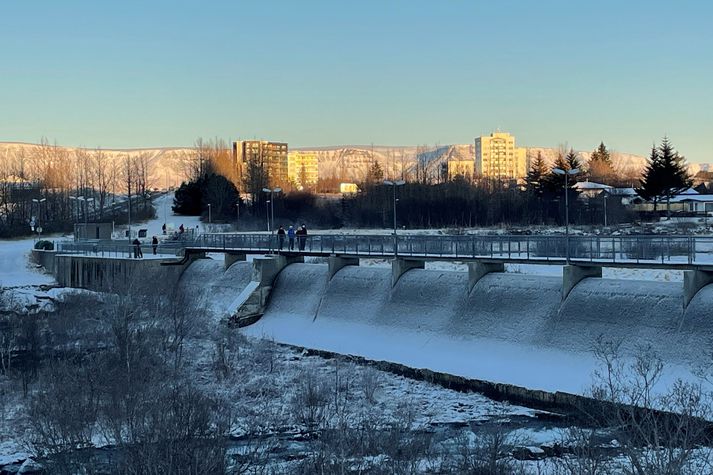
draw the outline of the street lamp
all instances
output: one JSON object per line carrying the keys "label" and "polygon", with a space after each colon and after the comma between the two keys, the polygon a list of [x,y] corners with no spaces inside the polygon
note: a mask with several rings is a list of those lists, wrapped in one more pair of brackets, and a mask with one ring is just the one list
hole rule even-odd
{"label": "street lamp", "polygon": [[565,178],[564,183],[565,205],[565,214],[566,236],[566,263],[569,264],[570,260],[569,232],[569,221],[568,178],[570,176],[576,175],[579,171],[579,169],[574,169],[564,170],[560,168],[553,168],[552,170],[555,174],[560,175],[564,175]]}
{"label": "street lamp", "polygon": [[42,221],[41,217],[42,215],[41,204],[45,202],[46,202],[46,198],[36,199],[33,198],[32,201],[33,203],[37,203],[37,220],[34,226],[34,227],[33,231],[37,231],[38,235],[41,235],[42,229],[41,225]]}
{"label": "street lamp", "polygon": [[398,254],[397,229],[397,208],[396,187],[405,185],[405,180],[384,180],[384,185],[391,186],[393,187],[393,224],[394,246],[394,255],[397,256]]}
{"label": "street lamp", "polygon": [[[266,214],[267,212],[267,206],[269,202],[270,207],[270,211],[268,215],[268,231],[274,234],[274,229],[272,229],[274,226],[274,193],[279,193],[283,190],[279,187],[275,187],[274,189],[267,188],[263,188],[262,191],[270,194],[270,200],[267,201],[266,206]],[[272,221],[272,226],[270,225],[270,221]]]}
{"label": "street lamp", "polygon": [[82,196],[69,196],[69,199],[73,201],[75,204],[74,222],[75,232],[75,239],[79,239],[79,234],[77,229],[79,218],[79,201],[84,199],[84,197]]}

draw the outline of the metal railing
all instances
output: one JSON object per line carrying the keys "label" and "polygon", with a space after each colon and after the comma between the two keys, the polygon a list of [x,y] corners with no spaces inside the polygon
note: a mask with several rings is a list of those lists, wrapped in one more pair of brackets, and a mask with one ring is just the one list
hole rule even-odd
{"label": "metal railing", "polygon": [[[270,234],[205,233],[192,240],[162,242],[158,247],[158,253],[175,255],[185,248],[200,250],[260,252],[291,252],[315,255],[345,255],[367,257],[407,257],[464,259],[480,259],[564,263],[568,259],[574,263],[613,264],[644,264],[650,266],[687,266],[702,265],[713,266],[713,236],[663,236],[655,235],[613,236],[570,236],[568,241],[564,235],[495,235],[479,236],[473,235],[453,236],[405,235],[353,235],[318,234],[295,238],[290,249],[290,239]],[[131,254],[133,248],[128,243],[106,242],[59,243],[58,251],[65,253],[106,254]],[[142,247],[151,251],[151,245]]]}
{"label": "metal railing", "polygon": [[[114,258],[133,258],[135,255],[136,246],[126,241],[112,240],[82,240],[78,241],[56,241],[55,248],[59,254],[67,254]],[[181,242],[165,241],[160,243],[156,248],[156,255],[153,254],[153,246],[149,243],[142,243],[140,247],[144,258],[148,258],[154,256],[162,258],[173,258],[178,256],[185,248],[187,242]]]}

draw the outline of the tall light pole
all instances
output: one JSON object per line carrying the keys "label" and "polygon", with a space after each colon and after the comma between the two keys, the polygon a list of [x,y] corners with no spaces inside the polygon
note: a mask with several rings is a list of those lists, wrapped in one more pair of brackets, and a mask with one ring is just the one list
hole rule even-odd
{"label": "tall light pole", "polygon": [[552,170],[555,174],[560,175],[564,175],[565,178],[564,183],[565,207],[565,214],[566,236],[566,263],[569,264],[570,262],[569,229],[569,212],[568,187],[569,189],[568,181],[568,177],[575,175],[579,173],[579,169],[574,169],[564,170],[560,168],[553,168]]}
{"label": "tall light pole", "polygon": [[397,206],[396,187],[405,185],[405,180],[384,180],[384,185],[391,186],[393,190],[393,225],[394,247],[394,256],[398,256],[397,226]]}
{"label": "tall light pole", "polygon": [[[274,193],[278,193],[282,191],[282,188],[276,187],[273,189],[267,188],[263,188],[262,191],[270,194],[270,200],[265,204],[269,203],[270,207],[270,212],[268,216],[268,231],[274,234]],[[270,225],[270,221],[272,221],[272,226]],[[267,207],[266,210],[267,212]]]}
{"label": "tall light pole", "polygon": [[43,221],[42,219],[41,206],[42,203],[46,202],[46,198],[36,199],[33,198],[32,201],[33,203],[37,203],[37,218],[34,231],[35,230],[37,231],[38,235],[41,235],[42,229],[41,225]]}
{"label": "tall light pole", "polygon": [[79,234],[77,229],[79,220],[79,201],[84,200],[84,196],[69,196],[70,200],[74,201],[75,205],[75,218],[74,222],[75,232],[75,239],[79,239]]}
{"label": "tall light pole", "polygon": [[83,199],[84,203],[84,208],[85,228],[85,233],[86,235],[86,230],[88,223],[88,210],[89,202],[93,202],[95,198],[89,198]]}
{"label": "tall light pole", "polygon": [[236,231],[239,230],[240,209],[240,203],[239,199],[236,203]]}

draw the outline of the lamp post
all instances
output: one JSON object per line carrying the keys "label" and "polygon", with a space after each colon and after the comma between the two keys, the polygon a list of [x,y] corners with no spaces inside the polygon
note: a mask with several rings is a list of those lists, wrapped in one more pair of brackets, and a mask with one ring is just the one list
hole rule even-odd
{"label": "lamp post", "polygon": [[84,199],[84,197],[82,196],[71,196],[69,197],[75,204],[74,222],[75,232],[75,240],[79,238],[79,234],[77,228],[79,220],[79,201]]}
{"label": "lamp post", "polygon": [[565,214],[566,236],[566,262],[569,266],[570,260],[569,232],[569,216],[568,183],[568,177],[575,175],[579,173],[579,169],[574,169],[564,170],[560,168],[553,168],[552,170],[555,174],[560,175],[564,175],[565,178],[564,183],[565,205]]}
{"label": "lamp post", "polygon": [[212,204],[208,203],[208,212],[209,224],[213,223],[212,222],[212,216],[211,205]]}
{"label": "lamp post", "polygon": [[384,180],[384,185],[391,186],[393,189],[393,224],[394,246],[394,256],[398,256],[397,226],[397,206],[396,187],[405,185],[405,180]]}
{"label": "lamp post", "polygon": [[38,235],[41,235],[42,229],[41,225],[43,221],[42,218],[42,213],[41,204],[45,202],[46,202],[46,198],[36,199],[33,198],[32,201],[33,203],[37,203],[37,218],[35,230],[36,229],[38,233]]}
{"label": "lamp post", "polygon": [[271,201],[272,200],[267,200],[266,203],[266,216],[267,228],[267,232],[270,232],[271,228],[270,223],[270,217],[269,208]]}
{"label": "lamp post", "polygon": [[85,234],[88,223],[88,210],[89,202],[93,202],[95,198],[85,198],[87,199],[83,199],[84,203],[84,208],[85,228]]}
{"label": "lamp post", "polygon": [[240,203],[239,199],[236,203],[236,231],[239,230],[240,209]]}
{"label": "lamp post", "polygon": [[[267,201],[266,206],[269,202],[270,210],[268,217],[268,231],[274,234],[274,193],[278,193],[282,191],[282,188],[276,187],[273,189],[267,188],[263,188],[262,191],[270,194],[270,200]],[[270,221],[272,221],[272,226],[270,225]],[[266,210],[267,213],[267,207]]]}

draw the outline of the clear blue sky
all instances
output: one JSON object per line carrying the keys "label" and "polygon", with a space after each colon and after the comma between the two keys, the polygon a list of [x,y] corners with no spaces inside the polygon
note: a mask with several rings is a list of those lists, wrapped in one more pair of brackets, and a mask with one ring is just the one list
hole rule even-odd
{"label": "clear blue sky", "polygon": [[701,0],[665,1],[395,1],[153,1],[5,0],[0,3],[0,140],[37,142],[42,136],[61,144],[105,147],[188,146],[198,137],[263,138],[290,142],[290,146],[357,144],[404,145],[466,143],[497,128],[516,134],[519,145],[554,146],[566,142],[578,149],[592,149],[601,139],[621,152],[646,154],[652,142],[668,134],[677,148],[692,162],[713,161],[713,4]]}

